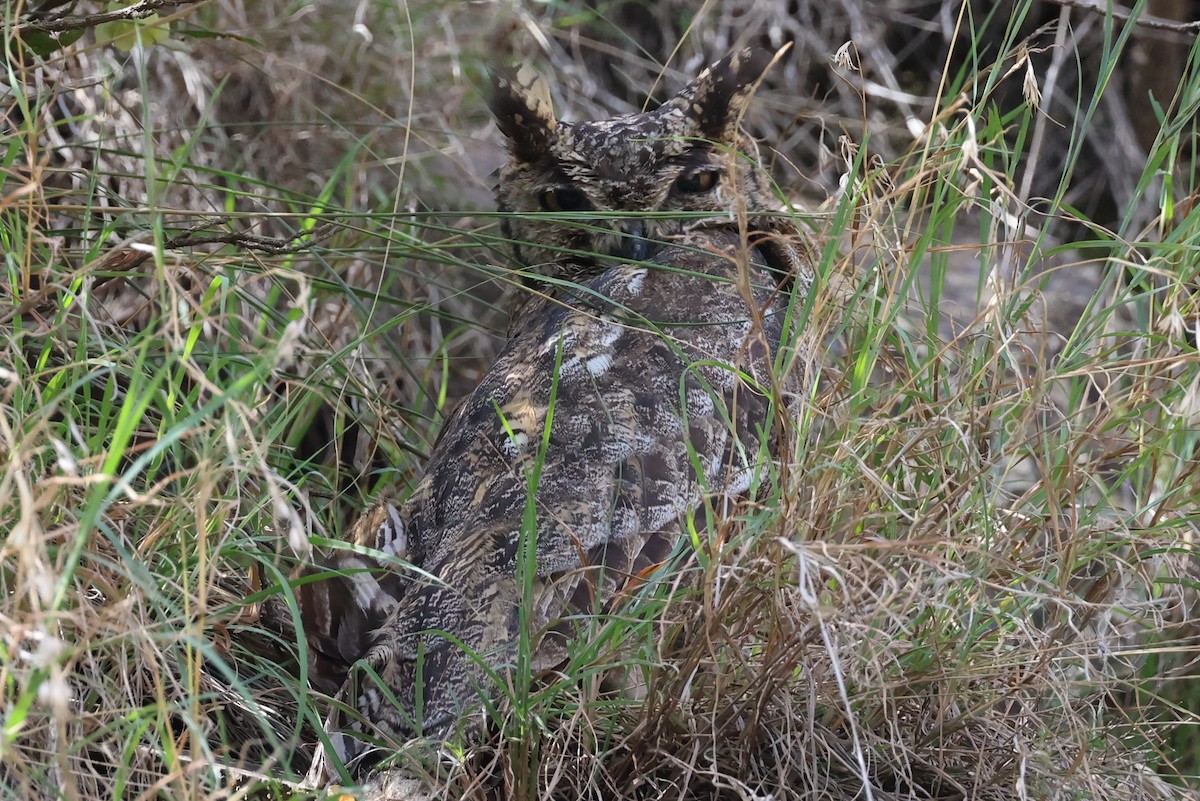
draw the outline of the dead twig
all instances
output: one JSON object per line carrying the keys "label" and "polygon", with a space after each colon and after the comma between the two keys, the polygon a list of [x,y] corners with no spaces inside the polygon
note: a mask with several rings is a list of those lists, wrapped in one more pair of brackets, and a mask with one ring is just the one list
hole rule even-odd
{"label": "dead twig", "polygon": [[39,31],[45,33],[59,33],[92,28],[104,23],[117,21],[143,19],[157,13],[163,9],[195,5],[205,0],[140,0],[127,7],[94,14],[64,16],[30,20],[16,25],[15,32],[18,37],[26,30]]}
{"label": "dead twig", "polygon": [[[226,244],[269,255],[282,255],[300,252],[331,236],[335,227],[333,223],[321,223],[308,230],[285,237],[266,237],[243,233],[200,235],[203,231],[211,229],[216,223],[208,220],[165,242],[163,250],[168,250],[212,244]],[[96,288],[135,270],[152,257],[153,253],[117,247],[97,268],[83,267],[84,272],[91,269],[112,270],[115,274],[97,279]],[[0,326],[44,307],[59,290],[58,284],[51,284],[30,295],[22,302],[0,316]]]}
{"label": "dead twig", "polygon": [[[1137,25],[1146,28],[1184,34],[1194,36],[1200,34],[1200,21],[1182,22],[1154,16],[1139,16],[1132,21]],[[1063,7],[1083,10],[1103,14],[1108,13],[1109,9],[1088,0],[1049,0],[1047,1]],[[1129,9],[1113,6],[1111,11],[1113,18],[1122,21],[1129,21],[1134,16]]]}

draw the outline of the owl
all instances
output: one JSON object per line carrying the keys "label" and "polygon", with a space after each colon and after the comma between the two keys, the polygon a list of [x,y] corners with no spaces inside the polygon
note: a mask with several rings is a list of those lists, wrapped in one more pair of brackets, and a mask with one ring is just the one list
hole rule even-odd
{"label": "owl", "polygon": [[772,450],[781,397],[797,397],[807,384],[811,349],[804,334],[791,330],[811,281],[809,244],[779,208],[753,139],[741,130],[742,112],[771,59],[767,53],[744,49],[714,64],[674,97],[652,112],[574,123],[556,120],[545,84],[522,71],[495,76],[492,109],[510,152],[496,191],[507,237],[531,298],[516,312],[509,340],[479,384],[448,417],[420,481],[404,504],[382,503],[362,516],[350,534],[354,547],[336,552],[298,588],[313,682],[344,701],[327,725],[334,752],[355,773],[414,736],[448,737],[479,713],[491,676],[511,669],[523,625],[544,668],[562,654],[563,620],[612,605],[632,579],[659,565],[686,535],[683,520],[709,497],[735,497],[749,490]]}

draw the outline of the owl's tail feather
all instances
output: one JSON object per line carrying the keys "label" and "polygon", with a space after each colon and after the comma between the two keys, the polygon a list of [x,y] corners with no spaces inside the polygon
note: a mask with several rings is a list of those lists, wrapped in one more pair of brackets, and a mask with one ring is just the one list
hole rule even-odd
{"label": "owl's tail feather", "polygon": [[311,685],[328,694],[337,692],[346,679],[351,665],[366,655],[372,643],[372,635],[383,624],[402,596],[407,578],[405,568],[408,554],[405,526],[396,507],[388,503],[380,503],[362,516],[351,531],[343,548],[327,556],[320,567],[304,567],[293,580],[298,601],[303,632],[308,648],[309,681]]}

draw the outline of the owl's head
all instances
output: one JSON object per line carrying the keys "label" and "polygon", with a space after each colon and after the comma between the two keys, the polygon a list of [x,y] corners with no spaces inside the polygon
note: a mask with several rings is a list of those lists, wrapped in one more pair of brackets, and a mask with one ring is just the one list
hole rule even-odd
{"label": "owl's head", "polygon": [[712,224],[714,216],[723,215],[727,226],[734,210],[767,211],[777,209],[769,176],[760,167],[756,142],[740,129],[741,117],[757,83],[773,59],[760,49],[743,49],[710,66],[678,94],[653,111],[596,121],[564,122],[555,118],[547,85],[528,68],[496,75],[492,108],[499,128],[507,139],[510,157],[500,172],[497,193],[500,211],[509,212],[502,224],[519,264],[535,273],[579,278],[602,270],[611,262],[649,259],[658,245],[689,229]]}

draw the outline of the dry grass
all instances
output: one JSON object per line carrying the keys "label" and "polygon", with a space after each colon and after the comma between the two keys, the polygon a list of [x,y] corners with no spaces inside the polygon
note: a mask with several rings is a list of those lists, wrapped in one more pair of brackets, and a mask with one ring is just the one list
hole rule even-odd
{"label": "dry grass", "polygon": [[[44,56],[18,55],[13,24],[30,21],[30,4],[3,5],[7,75],[0,93],[0,293],[0,453],[0,790],[6,798],[294,798],[327,702],[304,689],[302,645],[289,629],[289,572],[374,496],[405,493],[452,402],[472,387],[496,350],[513,293],[487,194],[499,151],[478,93],[486,61],[524,55],[553,75],[567,118],[630,110],[667,94],[702,63],[750,39],[796,46],[763,88],[751,125],[772,147],[782,191],[813,207],[802,215],[826,244],[810,324],[827,332],[828,358],[784,459],[734,514],[697,522],[697,537],[616,616],[594,621],[561,673],[498,695],[486,737],[461,745],[416,744],[398,758],[445,798],[1173,798],[1197,786],[1195,677],[1200,360],[1197,356],[1195,156],[1200,64],[1177,34],[1106,27],[1104,16],[1049,4],[797,2],[671,3],[252,5],[210,1],[170,8],[168,40],[127,54],[87,36]],[[1178,73],[1150,126],[1143,83],[1130,65],[1148,54]],[[626,664],[624,693],[601,680]],[[67,4],[73,14],[120,3]]]}

